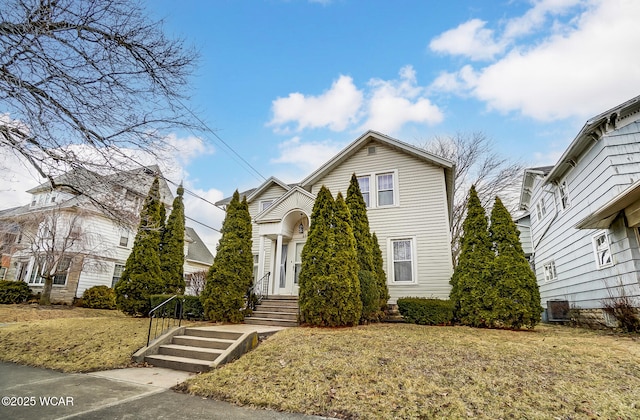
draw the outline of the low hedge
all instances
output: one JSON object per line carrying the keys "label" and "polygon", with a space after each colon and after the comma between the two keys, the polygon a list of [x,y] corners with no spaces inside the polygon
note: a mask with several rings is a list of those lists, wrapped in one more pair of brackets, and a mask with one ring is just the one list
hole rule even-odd
{"label": "low hedge", "polygon": [[452,323],[453,317],[453,305],[451,301],[447,300],[411,297],[407,298],[402,298],[398,299],[397,304],[400,313],[407,322],[422,325],[448,325]]}
{"label": "low hedge", "polygon": [[29,287],[26,283],[22,281],[18,281],[0,280],[0,304],[16,304],[23,303],[29,299],[32,295],[31,289]]}
{"label": "low hedge", "polygon": [[[187,295],[178,295],[178,297],[169,303],[163,309],[164,315],[168,317],[174,317],[177,303],[176,299],[184,299],[183,314],[183,319],[196,320],[203,320],[205,319],[203,306],[199,298],[200,297]],[[154,308],[174,295],[171,295],[160,294],[162,295],[151,295],[150,300],[151,304],[151,308]]]}
{"label": "low hedge", "polygon": [[101,285],[99,286],[95,286],[85,290],[82,299],[82,306],[87,308],[96,309],[109,309],[111,310],[116,309],[116,295],[113,289],[105,285]]}

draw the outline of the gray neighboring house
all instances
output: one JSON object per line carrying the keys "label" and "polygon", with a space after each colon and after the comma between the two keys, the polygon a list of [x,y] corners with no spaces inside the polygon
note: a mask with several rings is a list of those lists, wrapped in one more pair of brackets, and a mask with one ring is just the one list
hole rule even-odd
{"label": "gray neighboring house", "polygon": [[[588,120],[556,164],[550,167],[532,168],[525,170],[520,200],[520,209],[529,213],[530,221],[530,245],[543,306],[548,319],[559,318],[554,309],[569,306],[600,317],[608,323],[614,322],[601,310],[606,299],[624,294],[640,305],[640,147],[640,95],[622,104]],[[522,238],[524,244],[528,235],[523,233]]]}

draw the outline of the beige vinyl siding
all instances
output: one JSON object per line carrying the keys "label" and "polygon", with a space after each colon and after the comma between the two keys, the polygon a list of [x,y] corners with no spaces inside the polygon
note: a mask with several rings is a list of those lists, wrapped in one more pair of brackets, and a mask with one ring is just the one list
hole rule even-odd
{"label": "beige vinyl siding", "polygon": [[[536,182],[531,202],[536,204],[544,190],[556,192],[556,205],[550,207],[543,221],[532,220],[532,237],[534,245],[536,270],[543,306],[550,300],[558,299],[570,301],[572,305],[582,308],[602,308],[602,300],[609,297],[609,289],[621,283],[638,295],[638,246],[635,233],[625,226],[624,218],[618,217],[612,224],[610,229],[578,229],[574,227],[577,223],[618,195],[640,178],[640,138],[637,132],[640,125],[636,122],[618,131],[610,132],[593,144],[591,148],[578,158],[577,165],[562,178],[568,184],[571,206],[563,211],[560,206],[556,188],[551,185],[543,185],[540,178]],[[614,265],[599,270],[596,264],[592,239],[595,234],[602,231],[607,233]],[[556,281],[544,282],[543,264],[554,259],[558,277]]]}
{"label": "beige vinyl siding", "polygon": [[[352,174],[362,175],[392,172],[399,178],[395,182],[398,201],[394,206],[373,208],[368,210],[371,231],[376,233],[382,250],[385,269],[390,282],[390,273],[389,240],[396,239],[414,238],[416,249],[416,284],[401,285],[389,283],[392,304],[400,297],[411,296],[428,296],[447,298],[450,290],[449,282],[452,272],[449,225],[445,186],[444,170],[439,166],[376,142],[369,142],[348,159],[312,186],[312,193],[316,194],[322,185],[326,185],[335,197],[339,191],[345,196]],[[371,179],[371,195],[376,193],[375,180]],[[375,154],[368,154],[370,146],[376,146]]]}
{"label": "beige vinyl siding", "polygon": [[[256,255],[259,254],[260,238],[257,224],[253,222],[254,218],[260,211],[260,202],[264,200],[274,200],[274,202],[288,191],[276,183],[274,183],[261,194],[253,199],[249,204],[249,212],[252,219],[252,254]],[[258,274],[258,279],[268,272],[270,271],[271,263],[271,247],[269,241],[265,240],[265,262],[263,271]]]}

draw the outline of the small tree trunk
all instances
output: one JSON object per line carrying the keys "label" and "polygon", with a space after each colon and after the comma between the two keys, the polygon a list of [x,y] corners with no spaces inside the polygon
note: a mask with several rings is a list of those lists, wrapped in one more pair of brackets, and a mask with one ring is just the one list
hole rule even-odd
{"label": "small tree trunk", "polygon": [[41,295],[39,303],[41,305],[49,305],[51,304],[50,297],[52,289],[52,286],[53,280],[51,276],[44,277],[45,281],[44,286]]}

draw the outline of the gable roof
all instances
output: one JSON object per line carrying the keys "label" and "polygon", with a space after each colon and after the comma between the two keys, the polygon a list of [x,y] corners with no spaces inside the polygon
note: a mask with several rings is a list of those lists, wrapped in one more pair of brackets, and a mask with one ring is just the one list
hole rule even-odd
{"label": "gable roof", "polygon": [[[303,204],[299,202],[297,203],[297,207],[309,207],[309,214],[311,211],[315,199],[315,195],[300,186],[297,185],[292,187],[284,194],[277,199],[267,208],[255,216],[255,222],[274,220],[279,220],[282,216],[280,213],[279,205],[297,193],[302,200]],[[278,213],[276,216],[271,216],[275,213]]]}
{"label": "gable roof", "polygon": [[447,194],[447,201],[450,217],[453,207],[454,178],[455,170],[455,164],[448,160],[430,153],[424,150],[373,130],[369,130],[359,137],[326,163],[308,176],[299,184],[303,187],[307,188],[316,182],[333,169],[345,161],[363,147],[367,143],[372,140],[382,143],[394,149],[410,155],[427,162],[443,168],[445,173],[445,179]]}
{"label": "gable roof", "polygon": [[640,111],[640,96],[637,96],[619,105],[589,119],[585,124],[546,177],[545,183],[557,182],[570,168],[575,166],[578,159],[596,141],[605,133],[630,123],[637,119]]}
{"label": "gable roof", "polygon": [[214,259],[213,255],[206,246],[202,240],[193,228],[189,227],[185,227],[185,232],[186,240],[189,240],[189,244],[187,248],[187,254],[185,257],[186,260],[196,261],[208,264],[212,264]]}

